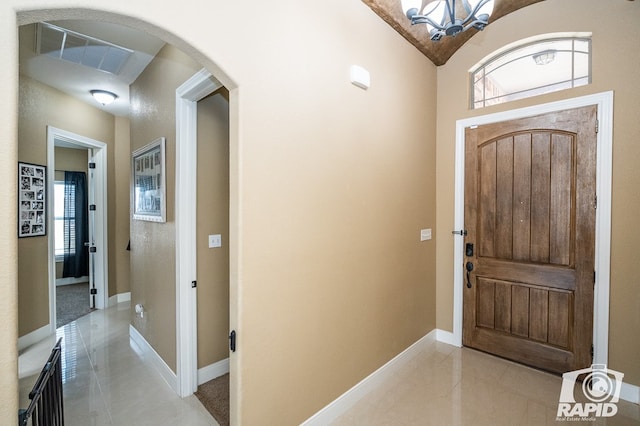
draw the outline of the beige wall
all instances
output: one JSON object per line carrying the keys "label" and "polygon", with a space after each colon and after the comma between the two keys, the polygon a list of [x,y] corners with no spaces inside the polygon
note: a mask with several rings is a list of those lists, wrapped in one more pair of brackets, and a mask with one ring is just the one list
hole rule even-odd
{"label": "beige wall", "polygon": [[[78,171],[87,173],[88,167],[88,154],[86,149],[75,149],[71,148],[55,147],[55,180],[64,181],[65,177],[64,171]],[[62,278],[64,262],[60,261],[56,263],[56,278]]]}
{"label": "beige wall", "polygon": [[75,149],[71,148],[55,147],[55,179],[58,180],[64,181],[64,171],[78,171],[87,173],[88,167],[88,154],[86,149]]}
{"label": "beige wall", "polygon": [[115,196],[107,201],[112,204],[115,211],[115,220],[114,227],[109,223],[110,236],[109,241],[109,253],[114,255],[116,259],[110,258],[109,265],[109,292],[111,296],[130,292],[130,284],[129,280],[130,266],[129,251],[126,250],[129,242],[130,218],[130,186],[131,164],[130,133],[130,123],[128,117],[115,117],[114,176],[113,183],[115,187]]}
{"label": "beige wall", "polygon": [[132,308],[139,303],[145,307],[145,314],[142,319],[132,314],[134,326],[154,348],[172,370],[176,372],[176,326],[175,315],[176,311],[175,226],[175,90],[202,67],[177,49],[167,44],[131,87],[131,114],[130,118],[131,138],[131,150],[133,151],[161,137],[166,137],[166,223],[160,223],[132,220],[130,225],[131,243],[130,261],[131,301]]}
{"label": "beige wall", "polygon": [[[436,68],[359,1],[291,2],[281,0],[253,4],[250,11],[262,20],[236,19],[247,12],[244,3],[213,0],[205,6],[194,0],[163,4],[162,9],[149,0],[113,0],[107,6],[110,12],[133,16],[132,21],[83,9],[74,16],[130,22],[178,46],[215,73],[230,90],[231,260],[231,327],[238,331],[238,351],[231,357],[232,381],[232,421],[241,424],[299,424],[435,327],[435,241],[419,243],[419,229],[435,227],[435,192]],[[168,224],[132,222],[131,290],[152,307],[146,326],[138,325],[152,345],[163,335],[174,335],[173,192],[169,187]],[[167,136],[168,182],[172,182],[174,129],[170,125],[174,112],[170,101],[175,95],[171,84],[147,94],[133,87],[134,114],[145,118],[145,126],[131,121],[131,150],[160,136]],[[0,8],[3,25],[0,49],[11,71],[14,54],[12,13],[25,7],[20,0],[8,0]],[[349,84],[349,67],[356,63],[371,71],[372,87],[366,92]],[[78,7],[70,0],[31,0],[29,8]],[[25,21],[69,17],[68,12],[48,12],[19,14]],[[165,347],[155,346],[167,363],[174,368],[175,339]],[[8,375],[15,371],[15,352],[0,354]],[[11,73],[3,71],[3,86],[11,94],[17,87]],[[7,100],[0,102],[0,114],[10,118],[15,105]],[[154,281],[154,286],[136,293],[137,281]],[[14,219],[15,211],[0,206],[0,218]],[[0,134],[12,136],[9,124],[2,122]],[[11,240],[2,240],[1,250],[12,251]],[[0,151],[11,153],[12,137]],[[159,274],[143,277],[135,275],[144,270]],[[1,265],[11,271],[11,255]],[[142,98],[141,93],[155,97],[151,103]],[[2,283],[10,287],[9,272]]]}
{"label": "beige wall", "polygon": [[[38,164],[47,165],[47,125],[105,142],[108,146],[108,173],[113,176],[114,117],[27,77],[20,76],[20,102],[18,128],[18,160]],[[52,235],[49,231],[45,237],[22,238],[18,242],[18,257],[19,273],[18,277],[19,299],[19,335],[22,336],[49,323],[48,278],[48,239]],[[109,204],[109,217],[113,215],[113,206]],[[109,198],[113,198],[112,185],[109,189]]]}
{"label": "beige wall", "polygon": [[[435,67],[360,2],[329,1],[292,3],[280,2],[258,5],[254,12],[268,17],[270,32],[249,39],[240,75],[240,134],[240,278],[238,323],[230,325],[238,331],[238,353],[231,358],[238,357],[241,424],[298,424],[329,403],[435,327],[435,241],[419,243],[419,229],[435,226]],[[371,88],[365,92],[349,83],[349,67],[356,63],[371,71]]]}
{"label": "beige wall", "polygon": [[[594,93],[614,90],[614,116],[612,218],[611,285],[609,344],[609,367],[625,373],[625,382],[640,386],[640,340],[636,338],[640,330],[640,298],[637,288],[635,250],[630,249],[640,237],[640,228],[634,224],[635,214],[628,214],[640,208],[640,170],[637,166],[640,156],[640,146],[637,142],[640,128],[637,112],[639,107],[640,87],[636,73],[640,66],[640,57],[637,53],[640,29],[635,23],[640,16],[639,4],[625,1],[571,0],[546,0],[496,21],[456,53],[448,63],[438,69],[437,230],[439,235],[447,235],[453,229],[454,163],[455,122],[459,119]],[[534,35],[564,31],[593,31],[593,83],[588,86],[474,111],[468,111],[468,70],[485,56],[506,44]],[[438,329],[452,330],[453,283],[453,237],[438,239],[437,262]],[[610,29],[621,29],[622,33]],[[575,13],[580,8],[583,12]]]}
{"label": "beige wall", "polygon": [[[214,94],[198,102],[197,193],[197,289],[198,301],[197,305],[198,319],[198,369],[228,358],[229,308],[229,113],[228,92],[223,88]],[[222,248],[208,248],[208,238],[209,234],[222,234]]]}

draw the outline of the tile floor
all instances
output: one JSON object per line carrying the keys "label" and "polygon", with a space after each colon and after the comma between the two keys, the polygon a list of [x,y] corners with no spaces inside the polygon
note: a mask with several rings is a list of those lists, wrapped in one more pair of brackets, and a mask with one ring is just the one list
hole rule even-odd
{"label": "tile floor", "polygon": [[62,336],[63,356],[62,360],[65,424],[72,426],[107,425],[218,425],[195,396],[180,398],[145,359],[139,349],[129,342],[130,304],[126,302],[105,310],[95,311],[57,330],[57,334],[23,351],[19,359],[20,387],[20,407],[25,408],[28,404],[27,396],[57,339]]}
{"label": "tile floor", "polygon": [[[380,425],[532,425],[563,424],[555,421],[561,378],[472,350],[434,342],[416,356],[381,386],[367,395],[348,411],[333,422],[334,426],[357,425],[375,426]],[[57,338],[63,337],[63,370],[66,425],[218,425],[195,397],[179,398],[129,340],[129,303],[123,303],[106,310],[94,312],[59,329],[57,334],[23,352],[19,361],[21,407],[27,407],[26,397]],[[623,425],[640,425],[640,405],[619,401],[617,416],[605,420],[601,419],[590,424]]]}
{"label": "tile floor", "polygon": [[[333,426],[360,425],[439,425],[546,425],[567,423],[555,421],[562,380],[561,377],[523,366],[467,348],[459,348],[435,342],[417,355],[391,379],[359,401],[354,407],[333,422]],[[601,419],[588,424],[625,425],[640,425],[640,406],[620,400],[617,415],[605,421]]]}

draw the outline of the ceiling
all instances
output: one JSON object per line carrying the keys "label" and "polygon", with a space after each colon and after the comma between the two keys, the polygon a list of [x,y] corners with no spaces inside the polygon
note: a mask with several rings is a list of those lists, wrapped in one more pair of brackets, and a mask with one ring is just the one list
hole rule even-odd
{"label": "ceiling", "polygon": [[[162,40],[138,30],[110,23],[93,21],[67,20],[50,22],[57,27],[69,30],[71,35],[86,36],[92,46],[110,44],[124,48],[131,52],[122,66],[113,73],[59,58],[55,46],[56,41],[54,33],[40,30],[36,24],[21,27],[19,44],[20,72],[25,75],[117,116],[127,116],[129,112],[129,87],[138,77],[165,44]],[[89,92],[94,89],[114,92],[119,97],[112,104],[104,106],[95,101]],[[50,49],[44,49],[43,45],[54,46]],[[81,45],[78,49],[85,48]]]}
{"label": "ceiling", "polygon": [[[419,50],[437,66],[444,65],[453,54],[478,31],[471,29],[454,37],[445,37],[437,42],[431,41],[425,25],[416,25],[412,26],[409,20],[403,13],[401,7],[401,0],[361,0],[386,22]],[[490,30],[491,23],[503,16],[529,5],[539,2],[544,0],[495,0],[494,10],[489,20],[489,24],[485,30]],[[456,9],[462,12],[462,0],[457,2]],[[431,1],[425,0],[425,4]]]}
{"label": "ceiling", "polygon": [[[20,28],[20,69],[21,73],[114,115],[125,116],[129,114],[129,87],[152,60],[165,43],[153,36],[135,29],[105,22],[74,20],[50,22],[56,26],[129,49],[133,52],[117,75],[39,53],[38,42],[38,27],[34,24]],[[478,31],[472,29],[454,37],[446,37],[437,42],[432,42],[424,25],[412,25],[402,12],[399,0],[361,0],[393,28],[419,50],[437,66],[442,65],[468,40]],[[544,0],[495,0],[494,11],[490,19],[488,29],[495,20],[521,8]],[[106,90],[117,94],[118,98],[114,103],[104,106],[96,102],[88,92],[93,89]],[[456,3],[459,10],[462,6],[460,0]]]}

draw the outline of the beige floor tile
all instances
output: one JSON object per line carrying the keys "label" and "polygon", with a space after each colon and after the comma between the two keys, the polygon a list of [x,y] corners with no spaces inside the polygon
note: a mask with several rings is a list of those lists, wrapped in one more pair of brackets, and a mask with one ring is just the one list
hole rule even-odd
{"label": "beige floor tile", "polygon": [[[471,425],[511,426],[518,425],[556,425],[570,422],[556,422],[557,405],[562,379],[558,376],[527,367],[467,348],[458,348],[438,342],[432,342],[339,417],[332,424],[336,426]],[[56,336],[20,353],[20,401],[23,408],[28,401],[26,397],[57,337],[63,337],[63,370],[66,424],[72,425],[217,425],[195,397],[180,398],[129,342],[130,303],[124,303],[102,311],[96,311],[59,329]],[[640,425],[640,406],[620,400],[617,416],[588,423],[599,425]]]}
{"label": "beige floor tile", "polygon": [[[434,342],[399,369],[393,380],[385,382],[365,396],[352,408],[336,419],[332,424],[341,426],[352,425],[376,426],[381,425],[471,425],[475,426],[556,425],[570,422],[556,422],[557,407],[562,381],[560,376],[541,371],[467,348],[458,348],[440,343]],[[619,411],[615,417],[587,423],[601,425],[640,425],[640,406],[622,401],[618,403]]]}

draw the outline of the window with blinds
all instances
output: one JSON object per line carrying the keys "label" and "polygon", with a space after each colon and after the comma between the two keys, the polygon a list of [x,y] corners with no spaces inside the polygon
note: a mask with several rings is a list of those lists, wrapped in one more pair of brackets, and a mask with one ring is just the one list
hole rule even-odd
{"label": "window with blinds", "polygon": [[73,197],[69,204],[75,206],[75,187],[71,186],[65,187],[65,181],[56,181],[54,184],[54,210],[55,244],[55,255],[57,260],[61,261],[65,253],[65,248],[68,248],[68,254],[75,254],[75,209],[72,208],[65,211],[65,190],[68,197]]}

